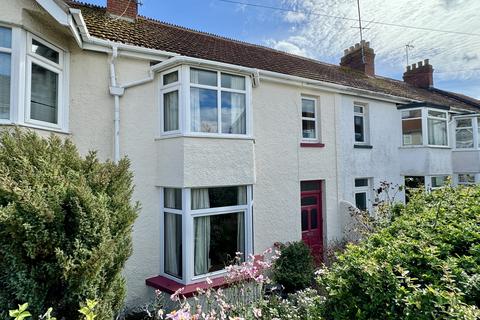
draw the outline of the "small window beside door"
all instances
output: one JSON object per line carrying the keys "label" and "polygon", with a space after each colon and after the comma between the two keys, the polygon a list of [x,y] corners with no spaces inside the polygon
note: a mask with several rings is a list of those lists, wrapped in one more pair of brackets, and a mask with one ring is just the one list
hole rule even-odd
{"label": "small window beside door", "polygon": [[358,178],[354,180],[355,190],[354,194],[355,200],[355,205],[359,210],[363,210],[364,211],[368,210],[370,198],[371,191],[370,184],[370,178]]}

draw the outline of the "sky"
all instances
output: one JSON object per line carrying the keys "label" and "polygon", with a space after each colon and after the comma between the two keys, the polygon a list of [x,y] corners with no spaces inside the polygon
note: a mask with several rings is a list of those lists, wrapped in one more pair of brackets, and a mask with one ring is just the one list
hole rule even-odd
{"label": "sky", "polygon": [[[434,68],[434,87],[457,92],[480,99],[480,0],[360,0],[361,14],[364,28],[362,38],[370,42],[376,53],[375,64],[376,74],[401,80],[407,63],[405,46],[409,43],[409,64],[429,58]],[[344,49],[360,41],[358,22],[350,19],[358,19],[357,0],[234,0],[252,5],[233,3],[220,0],[141,0],[140,14],[163,21],[190,28],[265,46],[338,65]],[[104,6],[107,0],[84,0],[88,2]],[[414,28],[409,28],[387,25],[383,23],[408,26]],[[441,32],[423,29],[435,29],[452,32]],[[275,9],[260,7],[259,6],[279,8]]]}

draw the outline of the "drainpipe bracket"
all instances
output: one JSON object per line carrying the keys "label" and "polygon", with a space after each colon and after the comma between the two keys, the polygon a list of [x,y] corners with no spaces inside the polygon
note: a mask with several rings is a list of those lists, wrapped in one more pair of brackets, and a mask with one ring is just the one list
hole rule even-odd
{"label": "drainpipe bracket", "polygon": [[125,89],[121,87],[111,86],[110,85],[109,90],[111,95],[118,96],[122,96],[124,93]]}

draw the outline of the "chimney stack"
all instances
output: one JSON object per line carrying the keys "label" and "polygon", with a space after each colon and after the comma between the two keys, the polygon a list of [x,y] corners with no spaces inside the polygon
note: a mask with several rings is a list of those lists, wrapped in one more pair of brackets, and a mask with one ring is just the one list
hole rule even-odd
{"label": "chimney stack", "polygon": [[107,12],[111,15],[124,18],[128,20],[136,20],[138,13],[138,8],[139,0],[107,0]]}
{"label": "chimney stack", "polygon": [[424,61],[421,61],[415,64],[415,63],[410,66],[407,66],[406,72],[403,75],[403,81],[415,87],[427,89],[433,87],[433,70],[434,72],[433,66],[429,64],[429,60],[425,59]]}
{"label": "chimney stack", "polygon": [[[340,66],[347,67],[356,70],[360,71],[370,76],[375,76],[375,67],[374,63],[375,55],[373,48],[370,48],[370,43],[363,40],[361,42],[356,44],[348,49],[344,50],[344,55],[341,59]],[[363,50],[364,59],[362,59],[362,46]]]}

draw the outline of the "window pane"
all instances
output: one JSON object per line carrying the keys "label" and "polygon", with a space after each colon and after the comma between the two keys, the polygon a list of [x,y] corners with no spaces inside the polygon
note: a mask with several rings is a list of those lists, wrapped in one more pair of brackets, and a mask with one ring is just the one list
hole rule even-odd
{"label": "window pane", "polygon": [[478,129],[477,136],[477,140],[478,146],[476,147],[480,148],[480,118],[477,118],[477,131]]}
{"label": "window pane", "polygon": [[444,186],[446,184],[446,180],[448,176],[433,176],[435,177],[431,177],[431,184],[432,188],[436,188]]}
{"label": "window pane", "polygon": [[368,178],[358,178],[360,179],[355,179],[355,187],[367,187],[369,185],[368,180]]}
{"label": "window pane", "polygon": [[224,88],[229,88],[239,90],[245,90],[245,77],[221,73],[221,86]]}
{"label": "window pane", "polygon": [[472,127],[472,119],[457,119],[456,122],[456,126],[457,128],[464,127]]}
{"label": "window pane", "polygon": [[302,99],[302,117],[304,117],[315,118],[315,103],[313,100],[307,99]]}
{"label": "window pane", "polygon": [[301,191],[313,191],[320,190],[320,181],[302,181],[301,184]]}
{"label": "window pane", "polygon": [[446,146],[447,144],[447,124],[446,120],[428,119],[428,144],[431,145],[441,145]]}
{"label": "window pane", "polygon": [[245,252],[245,243],[244,212],[233,213],[200,217],[194,218],[194,274],[199,275],[220,270],[233,263],[236,256],[236,252]]}
{"label": "window pane", "polygon": [[403,143],[403,145],[421,145],[423,144],[422,133],[422,119],[415,119],[411,120],[402,120]]}
{"label": "window pane", "polygon": [[191,189],[191,206],[192,210],[199,209],[244,205],[247,203],[247,190],[246,186],[236,186],[232,187],[201,188]]}
{"label": "window pane", "polygon": [[30,118],[36,120],[48,122],[56,124],[57,122],[58,98],[58,74],[32,63],[31,86],[31,103]]}
{"label": "window pane", "polygon": [[11,48],[12,38],[11,28],[0,27],[0,47],[7,48]]}
{"label": "window pane", "polygon": [[363,193],[355,193],[355,203],[357,208],[361,210],[366,210],[367,208],[367,193],[365,192],[361,192]]}
{"label": "window pane", "polygon": [[365,142],[364,131],[364,118],[361,116],[354,116],[354,123],[355,141],[358,142]]}
{"label": "window pane", "polygon": [[422,176],[405,176],[405,185],[407,189],[414,189],[424,187],[425,182],[425,178]]}
{"label": "window pane", "polygon": [[32,39],[32,52],[41,56],[49,60],[58,64],[59,62],[59,53],[56,51],[48,47],[34,39]]}
{"label": "window pane", "polygon": [[178,91],[174,91],[163,94],[164,100],[163,99],[164,104],[164,132],[170,131],[174,131],[179,129],[179,98]]}
{"label": "window pane", "polygon": [[164,188],[164,207],[167,208],[182,210],[182,189],[178,188]]}
{"label": "window pane", "polygon": [[302,206],[313,205],[317,204],[317,197],[313,196],[309,196],[307,197],[302,197],[301,200],[301,204]]}
{"label": "window pane", "polygon": [[473,131],[471,128],[467,129],[463,129],[461,128],[456,130],[456,148],[473,148],[474,145],[473,140]]}
{"label": "window pane", "polygon": [[178,71],[176,71],[163,75],[163,85],[166,85],[177,82],[178,80]]}
{"label": "window pane", "polygon": [[8,119],[10,116],[10,96],[11,74],[11,55],[6,53],[0,53],[0,119]]}
{"label": "window pane", "polygon": [[354,112],[357,113],[363,113],[363,106],[354,106]]}
{"label": "window pane", "polygon": [[302,210],[301,213],[301,225],[302,231],[307,231],[308,229],[308,211],[306,210]]}
{"label": "window pane", "polygon": [[191,68],[190,71],[190,82],[196,84],[206,85],[213,86],[217,86],[217,72],[197,69]]}
{"label": "window pane", "polygon": [[461,184],[475,184],[475,175],[473,174],[459,174],[458,177],[458,182]]}
{"label": "window pane", "polygon": [[217,91],[215,90],[196,88],[191,88],[190,95],[191,115],[190,113],[191,121],[191,130],[194,132],[218,132],[217,101]]}
{"label": "window pane", "polygon": [[422,113],[421,110],[417,110],[419,109],[415,110],[408,110],[402,111],[402,119],[415,118],[420,118],[422,117]]}
{"label": "window pane", "polygon": [[316,131],[315,124],[316,124],[314,120],[302,120],[302,134],[303,138],[311,139],[315,139],[316,137]]}
{"label": "window pane", "polygon": [[446,113],[444,112],[429,110],[428,113],[429,116],[435,117],[446,118]]}
{"label": "window pane", "polygon": [[181,279],[182,277],[182,219],[181,215],[177,214],[167,213],[167,211],[164,215],[164,269],[165,273],[172,275]]}
{"label": "window pane", "polygon": [[312,209],[311,212],[310,229],[314,229],[318,228],[318,213],[317,209]]}
{"label": "window pane", "polygon": [[228,92],[221,92],[221,99],[222,133],[235,134],[246,134],[246,107],[245,94]]}

